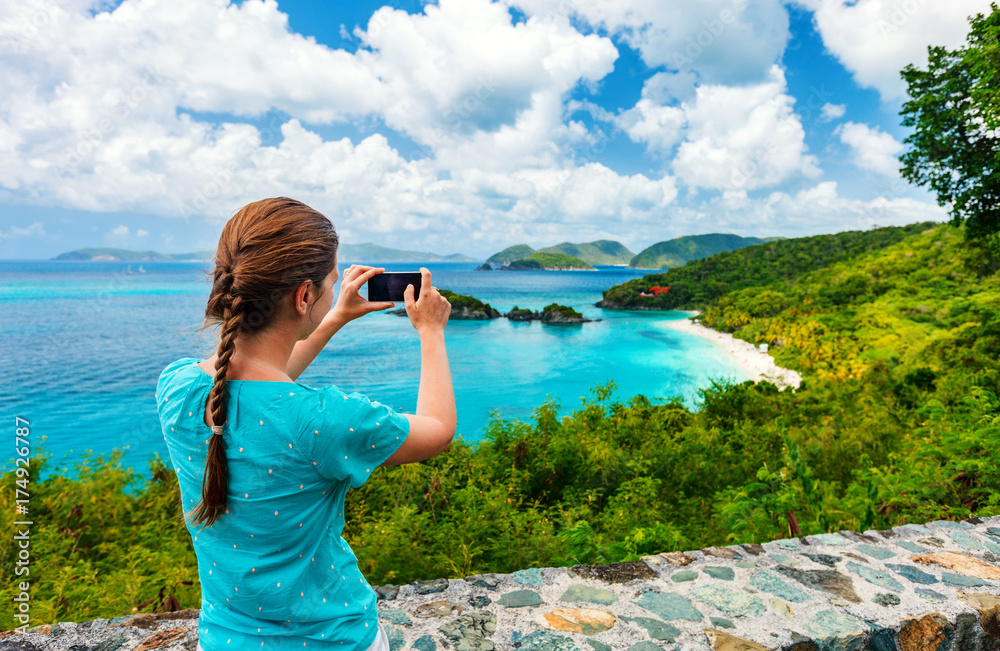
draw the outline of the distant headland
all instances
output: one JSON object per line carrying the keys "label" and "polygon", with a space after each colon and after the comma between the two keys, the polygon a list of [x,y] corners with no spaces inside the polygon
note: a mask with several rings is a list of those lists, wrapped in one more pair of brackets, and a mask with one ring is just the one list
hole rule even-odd
{"label": "distant headland", "polygon": [[759,238],[717,233],[681,237],[656,243],[636,254],[619,242],[611,240],[602,240],[586,243],[576,243],[566,242],[536,250],[525,244],[510,246],[492,255],[479,269],[486,270],[576,269],[594,269],[593,265],[615,265],[638,269],[665,269],[683,266],[688,262],[724,252],[764,243],[785,239],[781,237]]}
{"label": "distant headland", "polygon": [[[426,252],[398,250],[369,243],[355,244],[341,244],[338,248],[338,260],[354,262],[476,262],[481,260],[460,254],[442,255]],[[137,251],[115,248],[82,248],[58,255],[52,260],[85,261],[114,261],[133,262],[156,261],[212,261],[215,254],[215,250],[207,250],[176,254],[161,253],[153,250]]]}
{"label": "distant headland", "polygon": [[[664,270],[683,266],[687,263],[720,253],[785,239],[781,237],[758,238],[716,233],[712,234],[685,236],[655,243],[636,254],[619,242],[611,240],[600,240],[584,243],[565,242],[537,250],[526,244],[510,246],[490,256],[478,269],[487,270],[595,270],[595,265],[607,265],[643,269]],[[478,262],[483,259],[457,253],[444,255],[436,253],[393,249],[371,243],[341,244],[338,250],[338,258],[345,262],[386,263],[417,262]],[[90,247],[62,253],[51,259],[61,261],[104,261],[137,262],[170,261],[213,261],[215,249],[181,253],[164,253],[153,250],[138,251],[118,248]]]}

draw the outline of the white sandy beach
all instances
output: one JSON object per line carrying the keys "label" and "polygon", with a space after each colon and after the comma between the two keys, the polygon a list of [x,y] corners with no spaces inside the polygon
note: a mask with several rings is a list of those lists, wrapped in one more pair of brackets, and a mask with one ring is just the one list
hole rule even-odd
{"label": "white sandy beach", "polygon": [[[730,334],[717,331],[686,318],[663,322],[664,326],[703,337],[716,343],[722,347],[744,368],[755,383],[764,380],[776,385],[781,391],[791,385],[793,392],[799,387],[802,379],[797,372],[777,366],[771,356],[748,342],[735,338]],[[690,316],[697,316],[701,312],[696,311],[684,311]]]}

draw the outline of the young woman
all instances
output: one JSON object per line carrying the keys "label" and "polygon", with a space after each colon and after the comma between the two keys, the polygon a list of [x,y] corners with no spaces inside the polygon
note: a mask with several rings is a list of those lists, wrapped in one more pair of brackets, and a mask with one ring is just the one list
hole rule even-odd
{"label": "young woman", "polygon": [[431,272],[422,267],[422,287],[418,301],[411,285],[405,290],[405,308],[420,341],[421,365],[416,414],[401,414],[358,393],[346,394],[336,386],[311,387],[295,381],[335,333],[350,321],[394,304],[369,302],[359,295],[359,288],[383,269],[356,265],[345,270],[339,296],[334,306],[338,237],[329,219],[292,198],[273,198],[245,205],[224,226],[217,249],[204,327],[221,324],[219,350],[208,360],[185,357],[168,364],[159,377],[155,396],[171,463],[177,474],[185,516],[198,561],[202,595],[198,650],[323,648],[365,651],[390,649],[377,620],[376,595],[359,570],[356,557],[342,536],[345,493],[363,484],[379,466],[420,462],[448,449],[456,430],[456,409],[443,335],[451,306],[431,284]]}

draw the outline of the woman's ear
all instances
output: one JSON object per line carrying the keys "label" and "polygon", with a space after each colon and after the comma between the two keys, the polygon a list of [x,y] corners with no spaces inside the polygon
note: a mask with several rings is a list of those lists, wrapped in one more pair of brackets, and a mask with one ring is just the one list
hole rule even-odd
{"label": "woman's ear", "polygon": [[300,315],[304,315],[308,312],[310,302],[315,302],[316,298],[317,289],[311,280],[306,279],[295,290],[293,294],[294,308]]}

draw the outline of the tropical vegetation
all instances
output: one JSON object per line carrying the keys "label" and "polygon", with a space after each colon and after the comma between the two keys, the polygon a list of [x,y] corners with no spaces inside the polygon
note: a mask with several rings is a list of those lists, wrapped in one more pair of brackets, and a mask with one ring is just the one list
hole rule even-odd
{"label": "tropical vegetation", "polygon": [[911,147],[901,156],[903,178],[918,185],[925,185],[935,192],[941,206],[948,205],[954,223],[965,223],[967,237],[993,258],[1000,262],[1000,105],[1000,10],[996,3],[991,3],[991,13],[972,16],[965,45],[952,50],[939,46],[928,47],[928,65],[926,71],[909,64],[901,72],[910,99],[904,103],[901,113],[903,126],[913,127],[913,132],[903,141]]}
{"label": "tropical vegetation", "polygon": [[445,289],[440,289],[439,293],[451,304],[453,312],[459,310],[464,309],[474,311],[495,311],[490,305],[470,295],[458,294],[452,291]]}
{"label": "tropical vegetation", "polygon": [[[603,298],[597,305],[606,309],[647,309],[656,310],[701,309],[713,301],[734,290],[783,282],[792,282],[803,274],[897,243],[908,236],[935,227],[936,222],[924,222],[900,227],[888,227],[865,231],[848,231],[834,234],[778,240],[717,254],[682,267],[628,281],[603,292]],[[670,287],[669,291],[645,296],[653,286]]]}
{"label": "tropical vegetation", "polygon": [[619,242],[610,240],[598,240],[590,243],[577,243],[565,242],[536,250],[525,244],[514,245],[494,254],[487,259],[487,263],[499,265],[528,258],[535,252],[563,254],[580,259],[592,265],[607,265],[626,264],[636,255]]}
{"label": "tropical vegetation", "polygon": [[566,254],[537,251],[525,259],[512,261],[506,268],[512,270],[530,270],[534,269],[555,270],[594,270],[593,266],[582,260]]}

